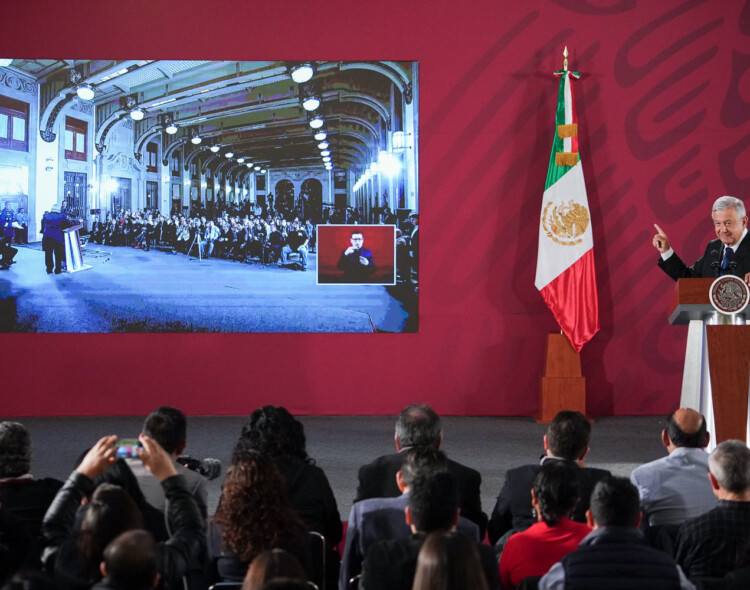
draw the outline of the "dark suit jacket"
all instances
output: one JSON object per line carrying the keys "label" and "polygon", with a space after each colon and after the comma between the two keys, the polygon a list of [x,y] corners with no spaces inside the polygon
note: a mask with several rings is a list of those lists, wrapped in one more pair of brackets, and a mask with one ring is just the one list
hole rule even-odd
{"label": "dark suit jacket", "polygon": [[[359,484],[354,502],[370,498],[385,497],[396,497],[402,495],[396,483],[396,473],[400,470],[403,457],[402,453],[394,453],[389,455],[381,456],[370,463],[361,467],[358,474]],[[448,470],[456,478],[459,490],[459,503],[461,511],[461,515],[477,524],[480,530],[480,538],[484,536],[487,524],[487,516],[482,512],[480,491],[481,475],[475,470],[448,459]]]}
{"label": "dark suit jacket", "polygon": [[[363,565],[363,573],[360,582],[360,590],[411,590],[416,568],[419,551],[425,538],[424,534],[417,534],[405,539],[399,539],[377,543],[371,547]],[[500,590],[498,563],[492,548],[486,545],[477,544],[483,571],[487,579],[489,588],[493,590]]]}
{"label": "dark suit jacket", "polygon": [[[682,278],[712,278],[716,276],[714,270],[711,265],[715,258],[711,253],[717,250],[720,262],[723,258],[724,244],[717,238],[709,242],[703,255],[692,267],[688,267],[675,253],[666,260],[659,259],[658,265],[667,274],[675,280]],[[742,277],[750,271],[750,234],[742,240],[733,260],[738,264],[732,274]]]}
{"label": "dark suit jacket", "polygon": [[[339,586],[340,590],[346,590],[349,579],[361,572],[362,563],[370,547],[378,542],[393,539],[411,537],[411,530],[405,519],[405,509],[408,504],[408,491],[397,498],[375,498],[364,500],[353,505],[349,517],[345,546],[341,564]],[[480,542],[479,527],[473,522],[461,516],[457,530],[475,542]]]}
{"label": "dark suit jacket", "polygon": [[[540,463],[518,467],[510,470],[506,473],[504,485],[498,497],[489,522],[488,531],[489,540],[493,544],[509,530],[524,531],[536,521],[532,508],[530,491],[534,480],[541,467]],[[585,522],[585,513],[589,507],[590,497],[596,483],[605,476],[610,475],[609,471],[588,467],[580,470],[581,499],[574,512],[573,519],[579,522]]]}
{"label": "dark suit jacket", "polygon": [[59,243],[63,243],[63,229],[72,225],[64,214],[55,211],[44,214],[42,222],[44,238],[48,240],[52,240]]}

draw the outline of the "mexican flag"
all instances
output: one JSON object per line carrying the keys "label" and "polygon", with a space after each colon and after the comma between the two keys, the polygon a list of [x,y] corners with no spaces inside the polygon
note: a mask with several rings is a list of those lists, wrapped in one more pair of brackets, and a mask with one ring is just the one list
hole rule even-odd
{"label": "mexican flag", "polygon": [[541,211],[537,265],[535,284],[573,348],[578,352],[599,330],[598,298],[595,274],[591,220],[582,168],[578,150],[578,123],[573,102],[574,96],[570,78],[579,78],[580,74],[566,70],[555,72],[560,78],[559,93],[556,114],[556,128],[547,175]]}

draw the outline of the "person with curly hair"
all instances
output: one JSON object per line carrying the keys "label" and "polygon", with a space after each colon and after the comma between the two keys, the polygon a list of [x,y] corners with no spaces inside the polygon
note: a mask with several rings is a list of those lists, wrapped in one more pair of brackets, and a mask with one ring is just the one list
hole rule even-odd
{"label": "person with curly hair", "polygon": [[336,588],[340,557],[334,549],[342,539],[341,519],[332,489],[324,472],[306,452],[306,441],[303,424],[283,407],[268,405],[254,411],[243,426],[240,437],[235,447],[235,456],[240,455],[246,450],[255,450],[272,460],[284,479],[287,496],[292,507],[309,529],[324,535],[326,542],[326,565],[327,587]]}
{"label": "person with curly hair", "polygon": [[283,478],[271,460],[258,451],[248,449],[236,454],[229,469],[217,510],[208,527],[208,554],[210,569],[209,575],[212,580],[231,582],[242,582],[253,559],[265,551],[275,548],[285,549],[297,557],[309,574],[312,570],[312,561],[306,528],[289,503],[286,497]]}

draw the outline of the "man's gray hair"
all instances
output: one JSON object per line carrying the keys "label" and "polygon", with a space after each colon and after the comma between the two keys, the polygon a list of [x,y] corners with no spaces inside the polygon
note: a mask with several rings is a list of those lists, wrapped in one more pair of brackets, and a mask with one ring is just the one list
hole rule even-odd
{"label": "man's gray hair", "polygon": [[424,446],[438,446],[442,432],[442,428],[440,418],[428,404],[411,404],[402,410],[397,419],[395,433],[401,447]]}
{"label": "man's gray hair", "polygon": [[742,493],[750,489],[750,450],[745,443],[738,440],[727,440],[718,445],[709,456],[709,470],[722,488],[732,493]]}
{"label": "man's gray hair", "polygon": [[746,217],[746,210],[743,201],[731,196],[722,196],[716,200],[711,211],[724,210],[731,208],[735,209],[739,218]]}

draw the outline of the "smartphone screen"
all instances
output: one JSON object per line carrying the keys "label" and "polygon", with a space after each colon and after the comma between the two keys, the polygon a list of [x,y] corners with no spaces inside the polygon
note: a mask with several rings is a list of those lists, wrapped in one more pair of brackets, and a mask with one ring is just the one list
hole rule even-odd
{"label": "smartphone screen", "polygon": [[138,458],[138,448],[142,448],[142,445],[138,439],[118,439],[116,442],[116,449],[115,456],[118,458]]}

